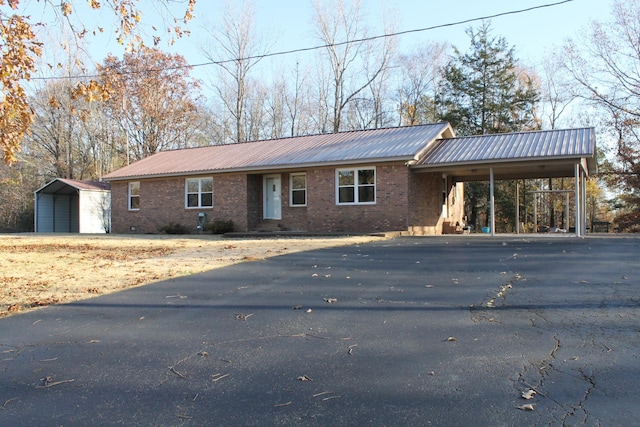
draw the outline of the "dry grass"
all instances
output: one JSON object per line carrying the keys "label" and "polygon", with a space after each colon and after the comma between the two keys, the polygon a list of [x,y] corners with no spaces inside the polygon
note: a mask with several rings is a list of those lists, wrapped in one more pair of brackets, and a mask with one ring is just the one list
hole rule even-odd
{"label": "dry grass", "polygon": [[143,236],[93,235],[30,235],[0,235],[0,317],[44,306],[87,298],[153,282],[196,273],[237,263],[253,261],[284,254],[322,248],[353,244],[380,239],[375,237],[295,238],[247,239],[230,240],[215,236],[185,236],[147,235]]}

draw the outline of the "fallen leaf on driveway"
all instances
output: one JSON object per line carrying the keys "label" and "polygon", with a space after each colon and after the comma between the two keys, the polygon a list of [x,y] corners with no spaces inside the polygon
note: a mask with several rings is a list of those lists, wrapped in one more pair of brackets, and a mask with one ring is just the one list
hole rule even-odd
{"label": "fallen leaf on driveway", "polygon": [[534,398],[534,396],[538,393],[534,390],[530,389],[525,391],[521,394],[522,399],[523,398],[529,400]]}
{"label": "fallen leaf on driveway", "polygon": [[525,411],[533,411],[534,409],[534,404],[524,404],[526,405],[517,406],[518,409]]}

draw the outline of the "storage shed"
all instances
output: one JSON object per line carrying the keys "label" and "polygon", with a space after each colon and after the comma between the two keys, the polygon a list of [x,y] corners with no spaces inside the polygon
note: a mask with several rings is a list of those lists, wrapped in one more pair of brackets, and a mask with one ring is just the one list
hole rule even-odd
{"label": "storage shed", "polygon": [[57,178],[35,191],[35,203],[34,226],[35,232],[86,233],[109,233],[111,228],[111,199],[110,184],[96,181],[86,181]]}

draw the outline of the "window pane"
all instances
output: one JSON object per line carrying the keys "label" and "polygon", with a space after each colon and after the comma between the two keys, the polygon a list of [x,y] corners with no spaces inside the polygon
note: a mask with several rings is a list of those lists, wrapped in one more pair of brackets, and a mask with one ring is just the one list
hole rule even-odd
{"label": "window pane", "polygon": [[295,189],[305,189],[306,187],[306,176],[304,175],[296,175],[292,176],[292,188]]}
{"label": "window pane", "polygon": [[358,173],[358,178],[359,184],[374,184],[375,182],[375,170],[371,169],[367,169],[365,170],[359,170]]}
{"label": "window pane", "polygon": [[305,195],[306,197],[306,191],[302,190],[296,190],[292,191],[292,204],[295,205],[302,205],[306,204]]}
{"label": "window pane", "polygon": [[187,180],[187,192],[190,193],[197,193],[199,190],[199,181],[197,180]]}
{"label": "window pane", "polygon": [[130,190],[130,195],[134,196],[135,195],[139,195],[140,193],[140,183],[138,182],[133,182],[132,184],[131,182],[129,186]]}
{"label": "window pane", "polygon": [[212,192],[213,190],[213,180],[211,179],[202,179],[201,182],[201,189],[200,191],[204,193],[205,192]]}
{"label": "window pane", "polygon": [[213,204],[212,193],[203,193],[201,196],[201,206],[204,207],[209,207],[213,206]]}
{"label": "window pane", "polygon": [[354,171],[339,171],[339,186],[352,185],[354,185]]}
{"label": "window pane", "polygon": [[339,203],[352,203],[355,201],[354,198],[354,188],[352,187],[346,187],[342,188],[339,188]]}
{"label": "window pane", "polygon": [[139,209],[140,207],[140,197],[136,196],[130,198],[130,205],[131,203],[130,209]]}
{"label": "window pane", "polygon": [[198,194],[189,194],[187,197],[187,206],[190,207],[198,207]]}
{"label": "window pane", "polygon": [[359,201],[360,203],[373,202],[375,201],[375,187],[373,186],[364,186],[358,188],[358,195]]}

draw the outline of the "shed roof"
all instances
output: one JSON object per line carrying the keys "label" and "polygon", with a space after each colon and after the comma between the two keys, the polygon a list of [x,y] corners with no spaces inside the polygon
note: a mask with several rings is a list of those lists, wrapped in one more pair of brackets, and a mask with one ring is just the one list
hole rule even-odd
{"label": "shed roof", "polygon": [[72,179],[56,178],[37,190],[36,193],[47,194],[69,194],[78,190],[97,191],[106,191],[110,190],[110,184],[105,182],[77,180]]}
{"label": "shed roof", "polygon": [[416,126],[354,131],[276,139],[160,152],[106,175],[104,179],[109,181],[145,177],[164,176],[233,171],[254,171],[291,168],[315,165],[335,165],[397,160],[418,160],[431,145],[439,138],[455,136],[448,122]]}

